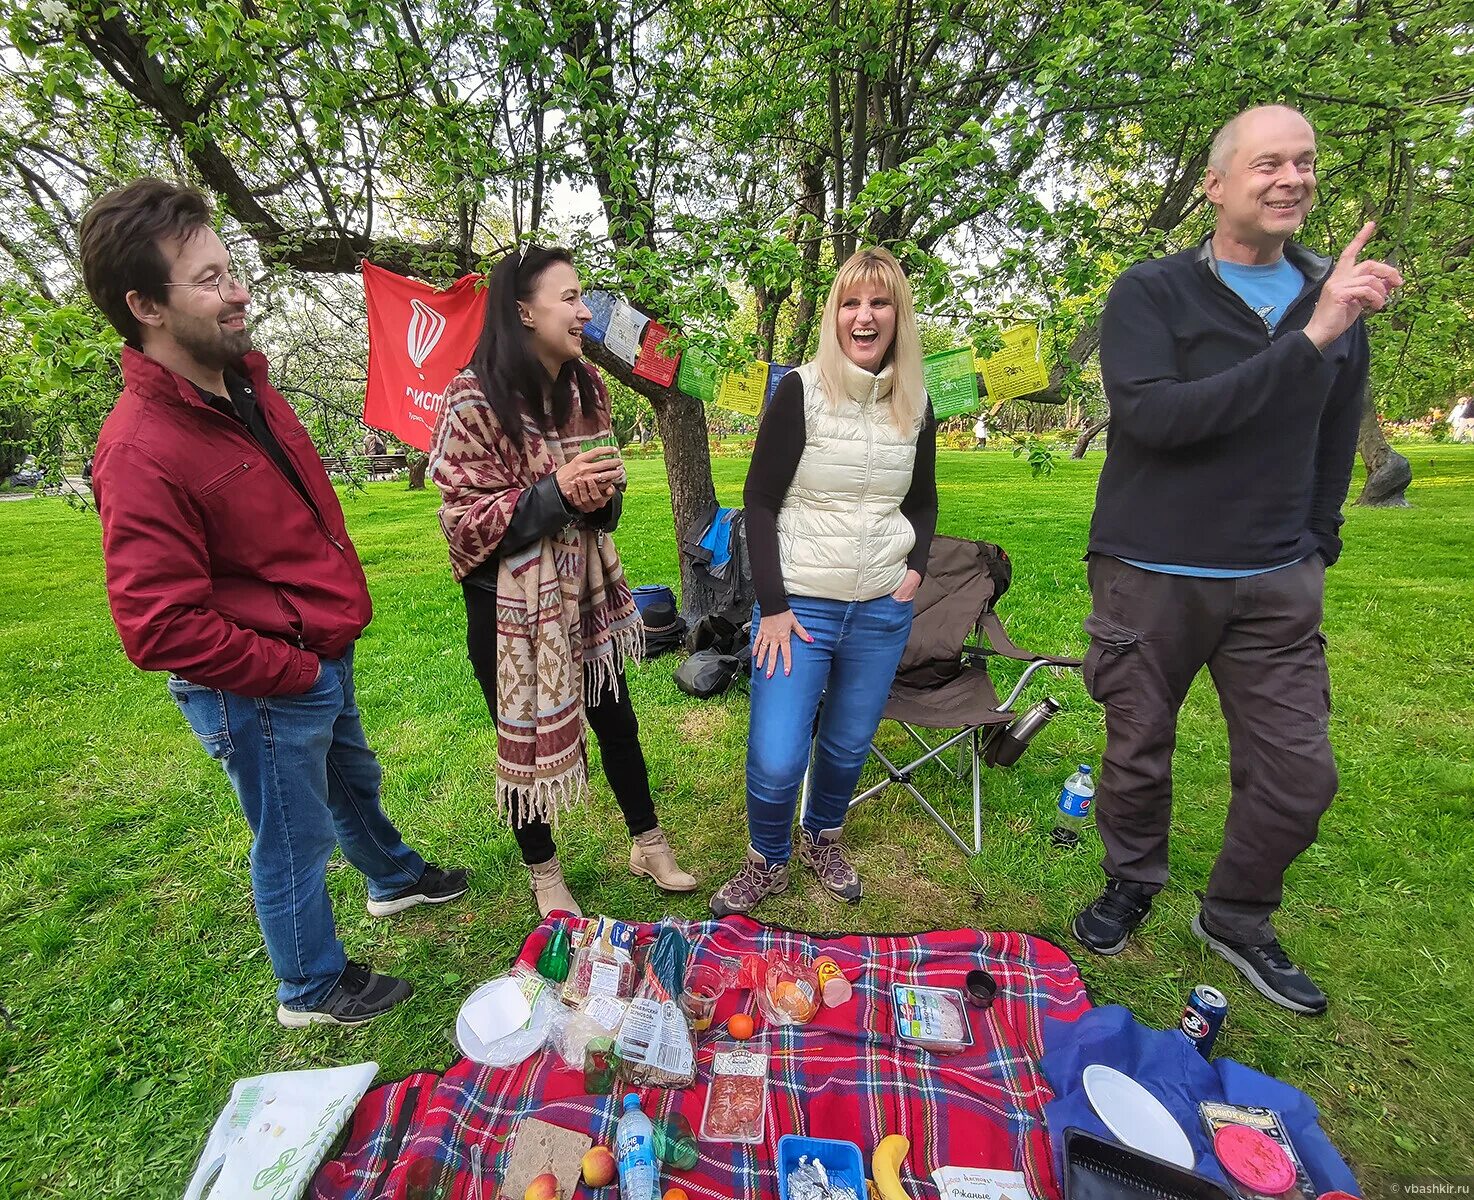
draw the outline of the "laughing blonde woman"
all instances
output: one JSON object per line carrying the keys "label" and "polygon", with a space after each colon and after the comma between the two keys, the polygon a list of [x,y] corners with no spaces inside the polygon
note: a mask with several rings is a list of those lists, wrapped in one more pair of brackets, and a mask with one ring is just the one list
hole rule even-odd
{"label": "laughing blonde woman", "polygon": [[912,625],[912,600],[920,584],[937,518],[935,423],[925,394],[913,298],[897,260],[883,249],[869,249],[851,256],[837,275],[824,308],[818,356],[783,379],[763,417],[744,491],[749,551],[757,598],[753,622],[752,702],[746,771],[749,844],[745,865],[712,896],[711,909],[718,916],[747,911],[788,887],[793,821],[799,788],[813,751],[810,799],[795,852],[832,895],[854,904],[862,895],[861,879],[840,845],[843,822]]}

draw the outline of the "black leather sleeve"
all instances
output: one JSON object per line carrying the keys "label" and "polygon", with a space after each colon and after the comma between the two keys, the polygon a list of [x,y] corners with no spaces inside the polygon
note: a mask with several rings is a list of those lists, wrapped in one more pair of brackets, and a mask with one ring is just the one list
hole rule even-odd
{"label": "black leather sleeve", "polygon": [[506,531],[498,546],[498,557],[521,549],[557,531],[579,514],[565,502],[557,483],[555,475],[549,474],[521,492]]}

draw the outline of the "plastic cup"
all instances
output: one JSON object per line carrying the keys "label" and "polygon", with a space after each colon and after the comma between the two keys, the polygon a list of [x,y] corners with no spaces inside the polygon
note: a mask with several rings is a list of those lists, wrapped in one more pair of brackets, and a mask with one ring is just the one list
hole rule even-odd
{"label": "plastic cup", "polygon": [[697,1032],[705,1031],[711,1025],[719,998],[726,989],[726,980],[724,974],[716,968],[708,965],[698,965],[688,969],[680,999],[680,1006]]}
{"label": "plastic cup", "polygon": [[589,1039],[584,1054],[584,1079],[586,1093],[590,1095],[606,1095],[613,1091],[617,1065],[615,1059],[613,1037],[597,1036]]}

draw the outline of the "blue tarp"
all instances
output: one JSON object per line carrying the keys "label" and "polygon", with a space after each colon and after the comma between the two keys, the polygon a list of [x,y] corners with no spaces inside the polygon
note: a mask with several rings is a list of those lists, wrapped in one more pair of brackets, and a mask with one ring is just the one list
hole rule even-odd
{"label": "blue tarp", "polygon": [[1124,1006],[1106,1006],[1093,1009],[1074,1022],[1045,1019],[1042,1067],[1056,1098],[1044,1108],[1060,1172],[1065,1130],[1072,1126],[1113,1141],[1113,1136],[1094,1111],[1083,1088],[1082,1073],[1089,1064],[1103,1063],[1133,1078],[1161,1101],[1187,1134],[1196,1156],[1196,1171],[1227,1184],[1199,1118],[1198,1103],[1206,1100],[1276,1110],[1318,1193],[1334,1190],[1360,1195],[1355,1178],[1318,1123],[1319,1112],[1311,1098],[1298,1089],[1228,1058],[1206,1059],[1175,1029],[1166,1031],[1143,1027]]}

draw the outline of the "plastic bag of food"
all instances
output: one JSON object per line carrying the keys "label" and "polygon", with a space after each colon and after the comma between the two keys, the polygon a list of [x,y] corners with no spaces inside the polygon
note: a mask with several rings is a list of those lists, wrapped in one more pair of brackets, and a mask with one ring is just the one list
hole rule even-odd
{"label": "plastic bag of food", "polygon": [[589,996],[598,995],[627,1000],[633,992],[636,974],[633,959],[636,931],[634,926],[601,916],[594,921],[586,922],[576,938],[569,973],[562,990],[562,1002],[572,1007],[580,1007]]}
{"label": "plastic bag of food", "polygon": [[762,984],[756,991],[760,1009],[767,1020],[774,1025],[801,1025],[811,1020],[818,1011],[820,1004],[820,986],[817,972],[812,961],[805,955],[789,955],[775,950],[768,953]]}
{"label": "plastic bag of food", "polygon": [[621,1023],[616,1048],[622,1078],[633,1086],[676,1088],[691,1086],[695,1077],[695,1039],[689,1023],[678,1002],[683,987],[690,946],[684,935],[671,924],[664,924],[646,955],[641,981]]}

